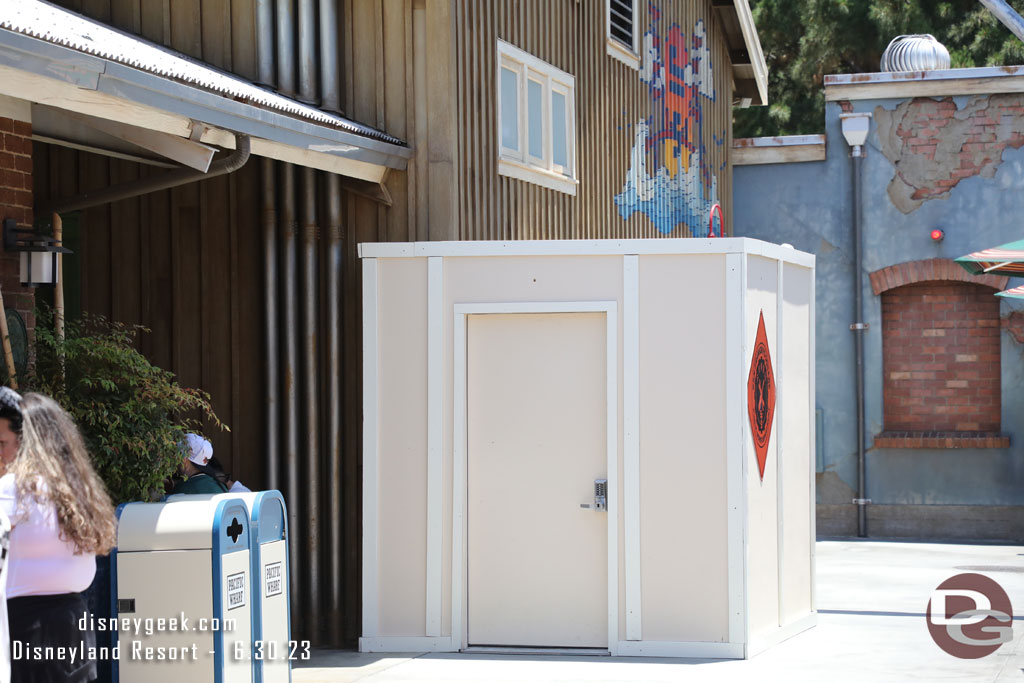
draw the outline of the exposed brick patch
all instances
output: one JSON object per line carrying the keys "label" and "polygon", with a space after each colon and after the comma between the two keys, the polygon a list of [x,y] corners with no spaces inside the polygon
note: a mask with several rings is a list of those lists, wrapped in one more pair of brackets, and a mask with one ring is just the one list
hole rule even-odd
{"label": "exposed brick patch", "polygon": [[[879,295],[888,290],[910,284],[933,281],[957,281],[977,284],[1001,291],[1005,289],[1009,280],[1008,276],[986,275],[973,275],[950,259],[928,259],[897,264],[872,272],[869,277],[874,294]],[[923,336],[943,336],[937,332],[928,333]]]}
{"label": "exposed brick patch", "polygon": [[[939,264],[910,264],[910,271],[924,280],[886,290],[882,295],[884,394],[884,423],[886,432],[972,432],[997,433],[1000,429],[1001,413],[1000,372],[1000,329],[985,323],[999,322],[999,301],[985,285],[958,281],[932,281]],[[945,333],[935,337],[933,331],[939,329]]]}
{"label": "exposed brick patch", "polygon": [[[30,229],[33,223],[33,201],[31,124],[0,117],[0,219],[15,219],[19,228]],[[21,286],[19,278],[20,257],[15,253],[5,253],[0,244],[0,287],[6,308],[17,310],[24,320],[31,340],[34,329],[35,294],[33,289]]]}
{"label": "exposed brick patch", "polygon": [[891,111],[878,106],[874,113],[883,154],[894,164],[895,173],[888,189],[889,195],[895,206],[905,213],[910,213],[927,200],[947,197],[951,189],[963,179],[978,175],[989,178],[994,175],[1006,148],[1019,148],[1024,145],[1024,95],[1016,93],[974,97],[960,110],[950,97],[940,100],[929,98],[917,98],[902,103]]}
{"label": "exposed brick patch", "polygon": [[874,441],[874,448],[917,449],[970,448],[1010,448],[1010,436],[1001,433],[951,432],[923,431],[919,432],[901,431],[887,431],[875,436]]}
{"label": "exposed brick patch", "polygon": [[1014,311],[1001,319],[1001,327],[1010,333],[1014,339],[1019,344],[1024,344],[1024,312],[1020,311]]}

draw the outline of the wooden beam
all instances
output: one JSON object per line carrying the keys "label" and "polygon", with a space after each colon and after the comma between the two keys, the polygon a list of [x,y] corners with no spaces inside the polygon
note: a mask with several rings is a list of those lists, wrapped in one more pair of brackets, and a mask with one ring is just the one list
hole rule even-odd
{"label": "wooden beam", "polygon": [[184,165],[206,173],[217,150],[209,145],[161,132],[138,127],[124,123],[68,111],[67,115],[89,127],[112,136],[126,141]]}

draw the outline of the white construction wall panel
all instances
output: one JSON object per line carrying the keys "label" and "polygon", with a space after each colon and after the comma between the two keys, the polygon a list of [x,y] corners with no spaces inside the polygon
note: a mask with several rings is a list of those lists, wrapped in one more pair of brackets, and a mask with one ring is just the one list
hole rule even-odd
{"label": "white construction wall panel", "polygon": [[814,445],[810,438],[813,401],[810,391],[811,350],[809,329],[812,303],[811,296],[813,270],[789,264],[783,264],[783,301],[784,339],[783,358],[785,389],[780,397],[783,426],[782,435],[782,449],[785,459],[783,474],[783,530],[782,625],[788,624],[807,615],[811,609],[811,547],[810,526],[812,461]]}
{"label": "white construction wall panel", "polygon": [[655,255],[639,257],[640,309],[639,313],[641,537],[642,636],[645,641],[690,641],[725,642],[728,638],[727,505],[726,499],[725,406],[725,255]]}
{"label": "white construction wall panel", "polygon": [[[777,427],[780,407],[777,402],[771,436],[768,443],[767,458],[763,480],[760,475],[748,416],[745,410],[744,421],[746,429],[744,456],[747,460],[748,522],[747,592],[749,608],[749,635],[751,640],[771,633],[779,627],[778,592],[778,552],[777,499],[778,451]],[[743,362],[743,378],[746,386],[760,316],[762,313],[775,377],[778,384],[777,304],[778,262],[758,256],[748,256],[747,275],[745,335],[746,341]]]}
{"label": "white construction wall panel", "polygon": [[379,445],[379,627],[381,636],[425,636],[426,585],[426,558],[427,388],[427,259],[379,259],[379,394],[381,398]]}

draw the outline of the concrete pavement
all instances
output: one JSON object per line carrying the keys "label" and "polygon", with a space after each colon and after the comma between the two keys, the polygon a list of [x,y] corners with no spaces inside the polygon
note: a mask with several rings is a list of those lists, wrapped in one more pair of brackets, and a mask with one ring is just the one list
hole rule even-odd
{"label": "concrete pavement", "polygon": [[[293,683],[433,681],[457,682],[570,681],[602,683],[616,681],[754,681],[874,682],[881,681],[1024,681],[1024,546],[971,545],[843,540],[817,542],[817,583],[818,625],[749,660],[724,660],[459,654],[366,654],[336,651],[315,651],[310,662],[299,662],[293,673]],[[1008,593],[1014,608],[1014,640],[987,657],[974,660],[957,659],[940,650],[929,637],[924,614],[932,590],[950,576],[965,572],[983,573],[998,582]]]}

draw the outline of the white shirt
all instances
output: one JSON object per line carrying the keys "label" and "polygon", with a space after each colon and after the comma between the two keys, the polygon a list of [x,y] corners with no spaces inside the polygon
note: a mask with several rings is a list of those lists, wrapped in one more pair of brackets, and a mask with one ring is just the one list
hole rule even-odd
{"label": "white shirt", "polygon": [[251,489],[245,486],[240,482],[236,480],[232,485],[229,490],[230,493],[251,492]]}
{"label": "white shirt", "polygon": [[30,595],[48,595],[80,592],[89,587],[95,575],[95,557],[93,553],[75,554],[75,544],[61,539],[55,504],[40,505],[34,498],[27,501],[19,514],[15,478],[12,473],[0,477],[0,510],[8,516],[13,528],[10,538],[6,599]]}
{"label": "white shirt", "polygon": [[10,683],[10,640],[8,616],[6,602],[7,595],[6,590],[9,559],[10,521],[4,512],[0,510],[0,683]]}

